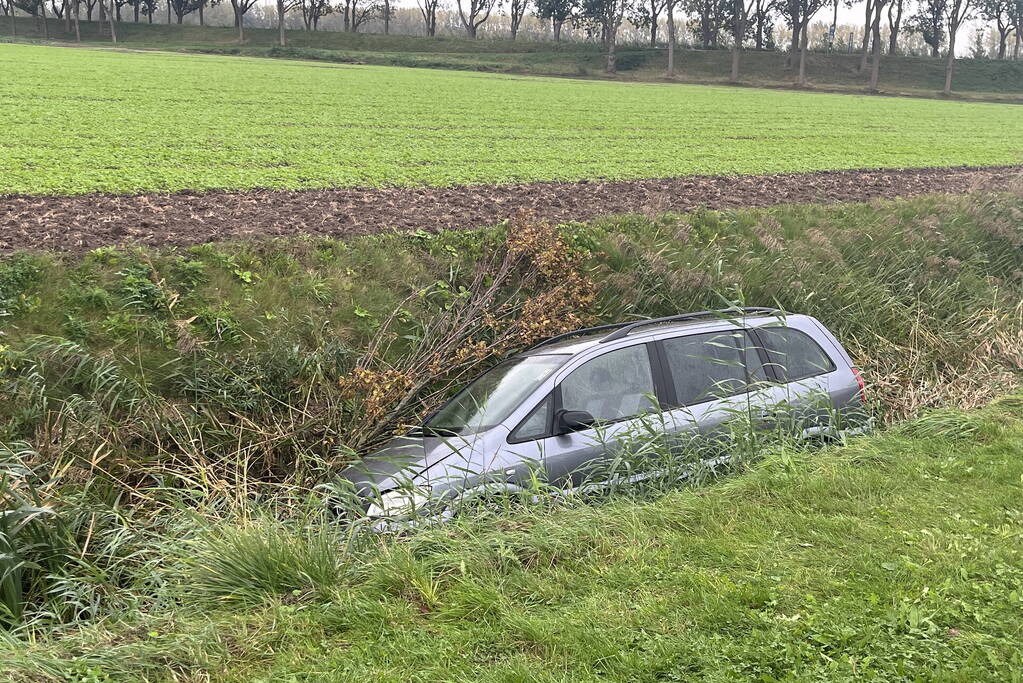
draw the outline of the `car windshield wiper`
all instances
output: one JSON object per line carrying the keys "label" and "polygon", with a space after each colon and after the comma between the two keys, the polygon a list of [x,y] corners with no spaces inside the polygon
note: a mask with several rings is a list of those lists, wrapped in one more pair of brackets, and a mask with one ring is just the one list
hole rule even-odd
{"label": "car windshield wiper", "polygon": [[432,436],[451,437],[458,436],[460,432],[454,429],[442,427],[434,427],[425,425],[414,428],[408,432],[407,436]]}

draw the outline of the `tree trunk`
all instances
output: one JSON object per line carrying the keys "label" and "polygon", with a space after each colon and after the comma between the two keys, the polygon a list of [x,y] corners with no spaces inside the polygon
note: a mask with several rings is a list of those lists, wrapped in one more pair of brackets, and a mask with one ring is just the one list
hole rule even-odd
{"label": "tree trunk", "polygon": [[74,25],[76,42],[81,42],[80,23],[80,0],[73,0],[74,4]]}
{"label": "tree trunk", "polygon": [[798,84],[801,88],[807,86],[806,73],[806,63],[808,36],[808,21],[801,26],[800,37],[799,69]]}
{"label": "tree trunk", "polygon": [[284,0],[277,0],[278,21],[279,27],[279,43],[281,47],[286,47],[285,19],[285,13]]}
{"label": "tree trunk", "polygon": [[801,21],[797,20],[794,22],[792,42],[789,52],[786,59],[786,68],[792,68],[792,56],[800,51],[802,27]]}
{"label": "tree trunk", "polygon": [[241,12],[240,4],[236,10],[238,31],[239,39],[238,37],[239,44],[243,44],[245,39],[244,34],[244,16]]}
{"label": "tree trunk", "polygon": [[384,0],[384,34],[387,35],[389,34],[389,29],[390,17],[391,13],[390,0]]}
{"label": "tree trunk", "polygon": [[861,48],[861,59],[858,71],[861,73],[865,71],[867,66],[870,43],[871,29],[873,16],[875,9],[873,0],[867,0],[865,8],[866,16],[864,27],[864,31]]}
{"label": "tree trunk", "polygon": [[946,66],[945,84],[943,92],[945,96],[950,96],[952,91],[952,85],[955,56],[955,47],[956,33],[950,31],[949,40],[949,45]]}
{"label": "tree trunk", "polygon": [[[168,26],[171,24],[171,4],[170,0],[167,0],[167,18],[166,22]],[[101,3],[104,0],[100,0]]]}
{"label": "tree trunk", "polygon": [[206,2],[203,0],[199,5],[198,9],[198,13],[200,26],[205,26],[204,14],[204,10]]}
{"label": "tree trunk", "polygon": [[652,48],[656,47],[658,31],[658,27],[657,18],[653,15],[651,19],[650,32],[650,47]]}
{"label": "tree trunk", "polygon": [[881,12],[877,11],[872,27],[872,59],[871,72],[869,86],[870,91],[874,92],[878,91],[880,59],[881,51],[880,47],[881,43],[880,25],[881,19]]}
{"label": "tree trunk", "polygon": [[673,78],[675,74],[675,53],[676,31],[674,16],[674,0],[669,0],[667,7],[667,31],[668,35],[667,58],[667,77]]}
{"label": "tree trunk", "polygon": [[555,42],[561,42],[561,36],[563,21],[552,19],[552,23]]}
{"label": "tree trunk", "polygon": [[734,0],[734,23],[731,68],[731,81],[736,83],[739,79],[740,59],[740,55],[742,48],[743,39],[745,35],[745,0]]}
{"label": "tree trunk", "polygon": [[606,38],[607,52],[607,59],[606,72],[610,74],[616,73],[616,41],[617,27],[610,29],[608,29]]}
{"label": "tree trunk", "polygon": [[756,20],[757,24],[755,40],[755,48],[759,51],[764,49],[763,13],[762,0],[756,0]]}
{"label": "tree trunk", "polygon": [[44,37],[44,40],[48,40],[49,38],[48,24],[46,10],[46,5],[45,1],[40,3]]}
{"label": "tree trunk", "polygon": [[837,23],[839,4],[839,0],[834,0],[833,22],[832,22],[829,35],[828,46],[828,51],[831,52],[833,48],[834,40],[837,33]]}
{"label": "tree trunk", "polygon": [[[115,6],[115,0],[110,0],[110,10],[108,15],[108,19],[110,27],[112,43],[117,44],[116,26],[114,4]],[[100,0],[101,5],[106,0]]]}
{"label": "tree trunk", "polygon": [[48,40],[49,38],[48,24],[46,10],[46,5],[45,1],[40,3],[44,40]]}
{"label": "tree trunk", "polygon": [[1008,30],[1004,31],[999,30],[999,35],[998,54],[997,58],[1000,60],[1004,60],[1006,58],[1007,50]]}
{"label": "tree trunk", "polygon": [[[897,54],[898,46],[898,37],[901,30],[901,24],[904,7],[904,0],[891,0],[889,6],[888,12],[889,26],[889,45],[888,54],[893,55]],[[893,10],[895,11],[894,17]]]}

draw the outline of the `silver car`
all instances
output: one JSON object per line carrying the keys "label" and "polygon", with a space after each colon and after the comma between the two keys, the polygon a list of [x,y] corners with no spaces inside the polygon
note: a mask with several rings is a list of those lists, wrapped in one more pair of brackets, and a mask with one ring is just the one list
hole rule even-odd
{"label": "silver car", "polygon": [[654,428],[663,436],[685,444],[719,430],[738,415],[765,427],[785,422],[802,436],[843,434],[867,429],[865,386],[850,357],[833,335],[815,318],[767,308],[746,308],[703,312],[584,329],[554,337],[493,367],[464,388],[416,429],[394,439],[344,472],[370,517],[405,516],[484,492],[521,490],[539,477],[559,490],[577,488],[631,436]]}

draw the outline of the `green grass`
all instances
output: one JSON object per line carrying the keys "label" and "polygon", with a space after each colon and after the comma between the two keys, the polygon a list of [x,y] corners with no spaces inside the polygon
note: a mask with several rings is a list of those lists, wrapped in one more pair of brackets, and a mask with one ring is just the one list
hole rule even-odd
{"label": "green grass", "polygon": [[[258,522],[224,524],[213,534],[164,544],[167,591],[178,599],[146,613],[131,609],[98,624],[83,624],[0,646],[0,661],[13,680],[164,680],[207,677],[222,681],[282,680],[522,681],[849,680],[1017,681],[1023,662],[1023,566],[1020,561],[1023,517],[1023,401],[1016,396],[971,415],[950,414],[822,452],[777,451],[742,474],[700,491],[678,491],[656,499],[619,498],[603,505],[520,511],[460,523],[380,545],[363,555],[358,565],[317,581],[318,591],[293,590],[288,581],[242,603],[210,602],[195,595],[210,577],[197,569],[214,552],[222,563],[240,561],[278,533]],[[306,567],[310,547],[294,540],[294,547],[252,567],[254,586],[267,582],[262,565]],[[330,551],[319,547],[314,565],[329,561]],[[244,569],[232,579],[245,584]]]}
{"label": "green grass", "polygon": [[303,188],[331,186],[486,183],[593,178],[638,178],[695,174],[760,173],[867,167],[908,167],[1023,162],[1023,118],[1013,105],[831,95],[733,88],[510,77],[502,75],[174,54],[136,53],[3,44],[0,48],[0,99],[14,104],[0,111],[0,193],[67,194],[251,187]]}
{"label": "green grass", "polygon": [[[560,43],[499,40],[468,40],[454,36],[427,37],[319,31],[289,31],[287,50],[276,47],[278,38],[276,30],[247,29],[245,45],[238,45],[234,28],[137,24],[125,22],[119,26],[119,43],[132,47],[181,50],[257,56],[286,57],[334,62],[473,70],[541,75],[604,77],[604,57],[597,45],[582,43]],[[958,62],[954,84],[956,97],[1023,102],[1023,63],[973,59]],[[944,88],[944,59],[883,57],[880,88],[887,93],[934,97]],[[858,71],[858,55],[813,53],[809,58],[809,75],[812,89],[864,92],[868,76]],[[756,86],[791,87],[797,77],[785,54],[777,52],[751,52],[744,55],[740,81]],[[724,50],[679,51],[677,81],[705,83],[723,82],[730,77],[730,54]],[[623,45],[620,49],[617,80],[663,80],[666,62],[665,49]],[[84,42],[109,45],[109,38],[99,35],[97,22],[81,24]],[[41,27],[24,17],[17,28],[21,39],[42,39]],[[55,40],[70,40],[60,21],[50,20],[50,36]],[[0,24],[0,36],[10,35],[9,23]]]}

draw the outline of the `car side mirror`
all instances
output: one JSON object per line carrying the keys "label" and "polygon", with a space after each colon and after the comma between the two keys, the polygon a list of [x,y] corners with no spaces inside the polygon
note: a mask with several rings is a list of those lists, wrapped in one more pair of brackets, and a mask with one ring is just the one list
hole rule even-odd
{"label": "car side mirror", "polygon": [[566,433],[590,427],[595,422],[595,418],[588,411],[580,411],[564,410],[559,412],[558,417],[559,433]]}

